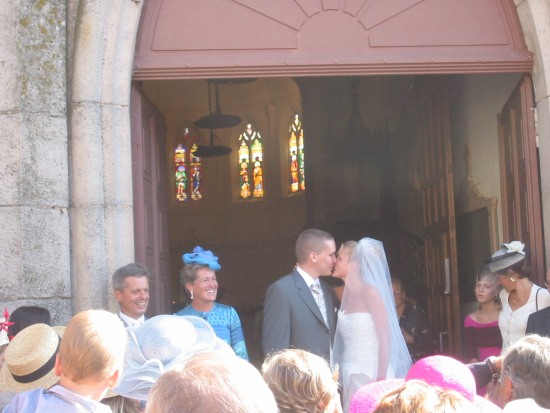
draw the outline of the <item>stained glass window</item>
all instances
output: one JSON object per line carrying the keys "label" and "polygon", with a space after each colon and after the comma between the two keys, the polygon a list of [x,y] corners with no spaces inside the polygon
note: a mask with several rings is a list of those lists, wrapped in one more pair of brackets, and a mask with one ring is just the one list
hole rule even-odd
{"label": "stained glass window", "polygon": [[263,178],[263,148],[262,139],[260,133],[253,128],[251,124],[248,124],[245,131],[239,135],[238,163],[239,167],[239,196],[241,199],[258,198],[263,197],[264,193]]}
{"label": "stained glass window", "polygon": [[304,135],[301,121],[298,114],[296,114],[294,120],[289,128],[289,140],[288,142],[289,152],[290,188],[291,192],[305,191],[305,179],[304,156]]}
{"label": "stained glass window", "polygon": [[175,182],[176,186],[176,199],[182,203],[189,200],[196,201],[202,199],[202,170],[201,159],[193,154],[197,151],[196,137],[190,132],[189,128],[185,128],[184,134],[181,138],[174,151]]}

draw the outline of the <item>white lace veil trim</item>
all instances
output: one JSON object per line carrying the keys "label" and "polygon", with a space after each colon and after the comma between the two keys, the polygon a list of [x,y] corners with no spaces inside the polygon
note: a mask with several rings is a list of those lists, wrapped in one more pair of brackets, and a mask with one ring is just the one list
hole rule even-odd
{"label": "white lace veil trim", "polygon": [[[405,377],[412,363],[409,353],[400,328],[396,311],[389,269],[383,245],[380,241],[369,238],[362,238],[354,249],[351,255],[340,311],[346,314],[355,313],[370,313],[375,327],[375,331],[357,332],[357,334],[376,334],[379,344],[379,359],[378,378],[401,378]],[[333,364],[337,365],[341,361],[346,347],[341,335],[337,327],[333,351]]]}

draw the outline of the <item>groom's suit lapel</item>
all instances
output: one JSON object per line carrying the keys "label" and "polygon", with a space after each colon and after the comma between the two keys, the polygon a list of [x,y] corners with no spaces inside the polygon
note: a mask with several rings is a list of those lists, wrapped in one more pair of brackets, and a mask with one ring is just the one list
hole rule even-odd
{"label": "groom's suit lapel", "polygon": [[324,326],[325,324],[324,320],[317,304],[312,294],[310,289],[305,282],[302,276],[295,270],[292,274],[295,284],[299,298],[304,301],[304,302],[310,310],[318,319]]}

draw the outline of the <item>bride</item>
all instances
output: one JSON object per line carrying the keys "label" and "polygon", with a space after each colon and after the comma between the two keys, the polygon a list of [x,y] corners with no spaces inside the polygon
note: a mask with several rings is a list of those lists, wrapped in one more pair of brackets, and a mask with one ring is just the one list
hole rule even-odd
{"label": "bride", "polygon": [[345,242],[340,249],[333,276],[344,279],[345,285],[339,315],[333,351],[333,365],[338,365],[343,389],[343,411],[347,412],[351,398],[356,390],[363,385],[380,380],[405,377],[411,365],[411,360],[398,321],[392,291],[390,274],[383,246],[380,241],[369,238],[364,238],[357,243],[352,241]]}

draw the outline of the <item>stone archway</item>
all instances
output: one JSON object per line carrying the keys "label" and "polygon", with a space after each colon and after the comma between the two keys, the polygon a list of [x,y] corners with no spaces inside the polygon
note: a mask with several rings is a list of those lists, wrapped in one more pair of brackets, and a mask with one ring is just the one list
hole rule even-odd
{"label": "stone archway", "polygon": [[71,273],[74,311],[90,308],[105,307],[116,308],[109,277],[115,269],[134,260],[133,205],[129,102],[134,47],[142,5],[141,1],[100,0],[79,2],[73,11],[74,27],[69,93],[70,150],[69,157],[71,178],[70,183]]}
{"label": "stone archway", "polygon": [[[114,308],[114,302],[110,300],[110,273],[119,266],[134,260],[133,208],[131,176],[130,116],[129,103],[135,43],[143,4],[142,0],[99,0],[94,2],[82,1],[71,11],[74,28],[69,47],[72,51],[69,93],[70,141],[70,162],[71,180],[70,184],[71,270],[75,311],[104,305]],[[534,52],[535,64],[533,72],[537,105],[539,145],[541,156],[550,156],[550,62],[550,33],[547,29],[547,17],[550,13],[550,3],[533,0],[516,1],[518,14],[529,48]],[[543,210],[546,221],[550,223],[550,167],[542,164],[541,175]],[[93,160],[97,168],[89,168],[87,160]],[[550,238],[550,224],[543,231]]]}

